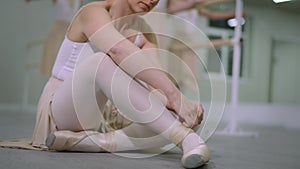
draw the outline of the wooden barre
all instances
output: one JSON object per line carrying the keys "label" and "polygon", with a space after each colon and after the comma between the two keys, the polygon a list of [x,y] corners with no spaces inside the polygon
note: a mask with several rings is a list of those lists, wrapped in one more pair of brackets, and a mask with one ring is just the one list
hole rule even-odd
{"label": "wooden barre", "polygon": [[[203,16],[205,16],[213,20],[222,20],[230,18],[234,18],[235,16],[235,9],[224,11],[216,10],[212,10],[207,7],[211,6],[216,5],[218,4],[234,2],[236,0],[212,0],[208,1],[204,1],[204,2],[197,5],[196,8],[197,9],[199,14]],[[243,11],[243,17],[247,16],[246,15],[245,11],[244,13]]]}
{"label": "wooden barre", "polygon": [[177,44],[172,46],[171,49],[172,50],[185,50],[189,48],[193,49],[198,48],[207,48],[216,47],[225,46],[229,46],[233,45],[233,40],[232,38],[230,39],[218,39],[212,40],[209,42],[199,43],[195,44],[195,43],[188,46],[186,46],[182,44]]}

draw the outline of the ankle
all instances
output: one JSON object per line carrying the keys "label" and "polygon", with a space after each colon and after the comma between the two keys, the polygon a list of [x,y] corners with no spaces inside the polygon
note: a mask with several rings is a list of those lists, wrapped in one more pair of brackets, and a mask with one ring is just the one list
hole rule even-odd
{"label": "ankle", "polygon": [[187,135],[182,142],[182,149],[184,153],[188,152],[198,146],[202,144],[206,144],[205,143],[196,133],[191,133]]}

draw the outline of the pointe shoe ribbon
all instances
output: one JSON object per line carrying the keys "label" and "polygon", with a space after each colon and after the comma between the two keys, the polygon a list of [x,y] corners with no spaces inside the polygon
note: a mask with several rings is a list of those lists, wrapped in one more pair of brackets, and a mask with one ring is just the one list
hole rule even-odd
{"label": "pointe shoe ribbon", "polygon": [[189,128],[183,127],[185,126],[180,125],[180,126],[175,127],[172,131],[170,135],[170,139],[175,145],[176,143],[176,146],[182,150],[183,150],[182,145],[182,143],[185,137],[189,134],[193,132],[193,130]]}

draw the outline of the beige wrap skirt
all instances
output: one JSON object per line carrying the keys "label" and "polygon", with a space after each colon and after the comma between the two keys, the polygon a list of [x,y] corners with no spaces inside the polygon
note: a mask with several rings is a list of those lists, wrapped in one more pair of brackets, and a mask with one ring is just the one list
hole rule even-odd
{"label": "beige wrap skirt", "polygon": [[[37,109],[36,122],[33,137],[30,139],[8,140],[0,140],[0,147],[7,148],[15,148],[35,150],[49,150],[45,144],[47,137],[50,132],[57,131],[56,125],[53,119],[52,114],[52,100],[54,95],[63,82],[63,81],[53,77],[51,77],[46,84],[40,97]],[[104,108],[103,114],[103,118],[99,119],[100,120],[101,132],[108,132],[123,128],[133,123],[132,122],[123,117],[119,111],[115,107],[111,101],[108,101]]]}
{"label": "beige wrap skirt", "polygon": [[45,142],[47,137],[50,132],[56,131],[56,126],[53,120],[51,113],[51,108],[52,100],[53,96],[58,88],[59,88],[63,81],[60,80],[55,78],[51,77],[46,84],[40,97],[37,109],[36,121],[35,128],[33,136],[34,137],[30,139],[10,140],[0,140],[0,147],[13,148],[29,149],[34,150],[45,150],[49,149],[45,146]]}

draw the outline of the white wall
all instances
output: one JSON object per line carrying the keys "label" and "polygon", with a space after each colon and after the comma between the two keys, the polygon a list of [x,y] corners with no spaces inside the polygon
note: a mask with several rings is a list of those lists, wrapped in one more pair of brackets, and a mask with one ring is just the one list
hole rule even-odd
{"label": "white wall", "polygon": [[246,6],[246,11],[250,18],[251,16],[251,43],[247,47],[251,48],[249,57],[250,62],[245,64],[250,64],[251,70],[250,68],[249,77],[247,77],[241,82],[240,91],[240,96],[241,102],[259,102],[266,103],[268,100],[269,78],[270,72],[270,63],[272,48],[272,38],[276,38],[291,41],[296,41],[300,42],[300,37],[299,33],[300,27],[300,23],[299,21],[300,15],[290,14],[274,9],[267,9],[264,7],[256,7]]}
{"label": "white wall", "polygon": [[[268,103],[270,70],[272,49],[272,39],[276,39],[294,42],[300,42],[300,37],[299,33],[300,27],[300,21],[299,23],[300,13],[298,15],[281,11],[276,9],[270,9],[263,7],[250,6],[246,4],[245,9],[248,20],[245,31],[246,37],[244,40],[244,59],[243,66],[244,76],[240,79],[239,100],[243,103]],[[204,77],[199,84],[203,86],[202,93],[206,101],[210,98],[210,94],[208,89],[210,85]],[[230,101],[231,87],[231,78],[227,77],[227,101]]]}

